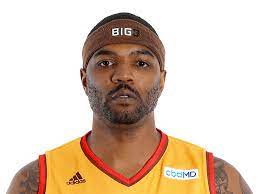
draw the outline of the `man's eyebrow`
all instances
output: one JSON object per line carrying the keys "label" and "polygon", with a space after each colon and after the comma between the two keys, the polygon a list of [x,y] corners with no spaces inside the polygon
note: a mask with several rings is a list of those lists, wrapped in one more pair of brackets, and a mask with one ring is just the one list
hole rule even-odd
{"label": "man's eyebrow", "polygon": [[97,57],[101,55],[117,55],[115,52],[103,49],[102,49],[98,51],[93,55],[93,57]]}
{"label": "man's eyebrow", "polygon": [[[150,51],[143,49],[139,50],[137,50],[130,53],[129,55],[145,55],[153,57],[151,58],[155,58],[155,57]],[[98,51],[93,55],[93,57],[97,57],[101,55],[112,55],[114,56],[118,55],[114,52],[109,50],[102,49]]]}
{"label": "man's eyebrow", "polygon": [[153,58],[156,58],[154,56],[150,51],[142,49],[143,50],[139,50],[131,52],[130,55],[138,55],[136,54],[140,55],[138,54],[150,56]]}

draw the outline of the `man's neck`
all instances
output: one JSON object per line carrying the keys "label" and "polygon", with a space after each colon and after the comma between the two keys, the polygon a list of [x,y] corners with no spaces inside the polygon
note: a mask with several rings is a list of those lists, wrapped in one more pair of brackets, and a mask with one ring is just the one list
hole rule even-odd
{"label": "man's neck", "polygon": [[146,162],[152,155],[160,142],[160,133],[156,129],[154,119],[154,112],[148,115],[139,122],[133,125],[117,125],[101,121],[97,116],[94,116],[93,121],[93,126],[91,134],[88,137],[87,141],[92,151],[108,165],[112,168],[117,170],[126,166],[136,166],[142,167]]}

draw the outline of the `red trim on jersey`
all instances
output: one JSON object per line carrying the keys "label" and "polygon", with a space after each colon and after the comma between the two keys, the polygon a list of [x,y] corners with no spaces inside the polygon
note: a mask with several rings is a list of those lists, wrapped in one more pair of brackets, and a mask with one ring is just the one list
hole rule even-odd
{"label": "red trim on jersey", "polygon": [[46,167],[46,158],[45,154],[41,155],[39,157],[39,182],[38,193],[36,194],[45,194],[46,184],[47,173],[46,170],[47,170]]}
{"label": "red trim on jersey", "polygon": [[207,159],[207,164],[208,180],[210,192],[210,194],[216,194],[216,188],[215,179],[214,164],[214,157],[212,153],[208,152],[206,153]]}
{"label": "red trim on jersey", "polygon": [[119,173],[115,171],[106,164],[99,158],[94,154],[90,148],[87,143],[87,138],[91,131],[89,131],[86,135],[81,138],[81,142],[80,142],[82,150],[90,161],[98,168],[112,178],[117,181],[127,186],[130,186],[134,184],[140,180],[147,174],[151,171],[151,169],[155,166],[162,156],[165,151],[167,147],[168,141],[168,136],[161,131],[161,130],[157,129],[157,130],[161,135],[160,143],[153,154],[145,164],[135,175],[130,178],[128,178]]}

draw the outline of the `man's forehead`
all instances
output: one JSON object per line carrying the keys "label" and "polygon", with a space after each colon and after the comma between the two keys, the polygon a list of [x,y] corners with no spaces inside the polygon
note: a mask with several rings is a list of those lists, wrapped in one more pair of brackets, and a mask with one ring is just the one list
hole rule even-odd
{"label": "man's forehead", "polygon": [[109,44],[111,45],[107,45],[101,48],[94,53],[93,56],[95,58],[102,55],[112,55],[110,56],[125,55],[131,56],[144,55],[148,57],[155,58],[156,58],[155,54],[148,48],[146,46],[137,44]]}

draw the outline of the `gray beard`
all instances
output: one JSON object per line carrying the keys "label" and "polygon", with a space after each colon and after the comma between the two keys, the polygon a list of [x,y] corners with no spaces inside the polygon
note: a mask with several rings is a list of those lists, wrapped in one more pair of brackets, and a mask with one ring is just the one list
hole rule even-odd
{"label": "gray beard", "polygon": [[104,118],[111,122],[111,123],[118,124],[124,124],[128,125],[136,123],[142,119],[145,115],[147,115],[154,110],[157,104],[158,99],[160,95],[159,82],[155,84],[153,88],[149,91],[148,91],[146,99],[142,100],[141,98],[138,98],[138,102],[139,102],[136,108],[132,111],[117,111],[112,108],[111,103],[102,100],[102,93],[96,87],[91,84],[90,85],[90,80],[88,80],[89,85],[88,86],[88,95],[90,106],[94,113],[96,113],[99,117]]}

